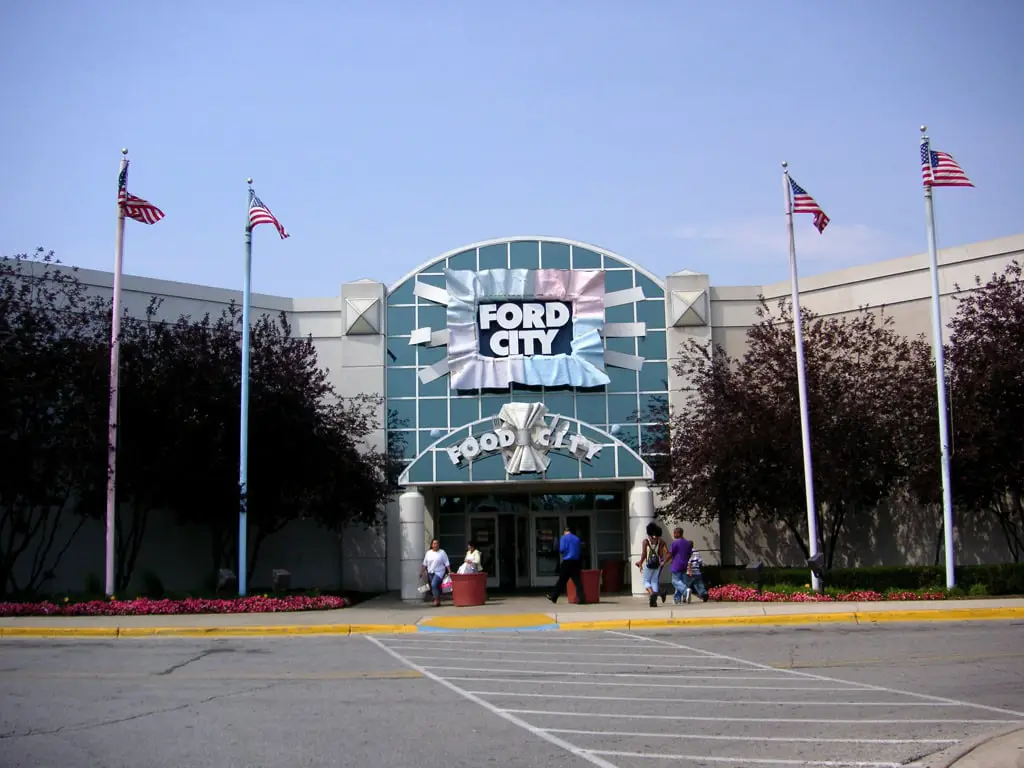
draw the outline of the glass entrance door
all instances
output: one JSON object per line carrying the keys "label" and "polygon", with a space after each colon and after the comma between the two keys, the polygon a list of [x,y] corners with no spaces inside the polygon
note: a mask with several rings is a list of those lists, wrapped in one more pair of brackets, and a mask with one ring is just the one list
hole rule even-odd
{"label": "glass entrance door", "polygon": [[561,535],[560,522],[560,515],[535,515],[533,519],[534,570],[532,583],[536,586],[547,586],[554,585],[558,577],[560,560],[559,549],[559,540]]}
{"label": "glass entrance door", "polygon": [[595,568],[595,546],[593,537],[594,523],[592,513],[537,514],[533,515],[533,577],[532,582],[534,586],[550,586],[555,584],[559,575],[560,557],[559,544],[566,525],[581,539],[581,562],[584,569]]}
{"label": "glass entrance door", "polygon": [[[487,586],[495,589],[500,583],[500,564],[497,556],[498,548],[498,519],[497,514],[471,514],[468,519],[469,531],[469,540],[474,543],[481,555],[481,569],[487,573]],[[453,562],[453,566],[457,569],[457,565]]]}
{"label": "glass entrance door", "polygon": [[581,541],[581,563],[583,569],[591,569],[595,567],[594,558],[595,549],[593,535],[592,514],[567,514],[565,518],[565,526],[569,527]]}

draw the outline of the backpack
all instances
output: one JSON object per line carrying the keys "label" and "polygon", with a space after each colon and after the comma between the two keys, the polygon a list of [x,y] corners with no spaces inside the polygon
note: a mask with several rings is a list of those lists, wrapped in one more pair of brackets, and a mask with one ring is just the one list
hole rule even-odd
{"label": "backpack", "polygon": [[661,547],[661,543],[660,541],[655,545],[651,545],[650,541],[647,539],[648,549],[648,555],[645,564],[648,569],[656,569],[660,567],[659,551]]}

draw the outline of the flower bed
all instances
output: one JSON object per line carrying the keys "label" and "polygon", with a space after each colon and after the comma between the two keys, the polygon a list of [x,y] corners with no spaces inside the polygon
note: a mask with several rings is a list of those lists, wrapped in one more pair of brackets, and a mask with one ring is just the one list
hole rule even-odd
{"label": "flower bed", "polygon": [[346,598],[333,596],[292,596],[280,597],[253,596],[243,598],[223,599],[189,598],[179,600],[139,598],[128,600],[117,599],[71,602],[66,598],[62,604],[48,601],[32,603],[0,602],[0,616],[117,616],[228,613],[265,613],[339,609],[348,606],[349,602]]}
{"label": "flower bed", "polygon": [[773,591],[769,589],[759,592],[753,587],[732,584],[709,589],[709,599],[722,602],[857,602],[943,600],[948,598],[947,593],[935,590],[909,591],[905,590],[882,593],[874,591],[857,591],[843,592],[828,590],[823,595],[809,590],[795,590]]}

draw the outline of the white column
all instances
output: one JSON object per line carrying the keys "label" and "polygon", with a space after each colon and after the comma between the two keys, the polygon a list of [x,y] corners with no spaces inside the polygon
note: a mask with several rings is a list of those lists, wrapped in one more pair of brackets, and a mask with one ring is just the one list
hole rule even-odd
{"label": "white column", "polygon": [[424,535],[425,502],[424,497],[416,487],[409,487],[399,496],[399,512],[401,543],[401,598],[407,601],[422,601],[422,596],[418,591],[420,580],[420,570],[424,555]]}
{"label": "white column", "polygon": [[646,526],[655,519],[654,498],[653,493],[645,481],[636,481],[628,496],[628,522],[630,542],[630,554],[628,566],[631,574],[631,590],[634,595],[645,595],[641,571],[635,567],[635,562],[641,558],[643,542],[646,537]]}

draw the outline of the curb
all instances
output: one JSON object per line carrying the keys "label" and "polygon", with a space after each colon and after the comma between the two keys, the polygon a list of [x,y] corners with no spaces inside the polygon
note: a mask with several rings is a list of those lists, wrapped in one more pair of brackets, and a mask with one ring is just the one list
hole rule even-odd
{"label": "curb", "polygon": [[340,624],[336,625],[281,625],[259,626],[248,625],[196,627],[111,627],[107,628],[43,627],[0,627],[0,638],[112,638],[177,637],[253,637],[311,635],[327,635],[346,636],[356,634],[389,634],[416,633],[419,628],[412,624]]}
{"label": "curb", "polygon": [[599,621],[559,622],[559,629],[570,631],[587,630],[619,630],[698,627],[788,625],[840,623],[864,624],[892,622],[966,621],[1001,620],[1024,619],[1024,606],[1011,608],[926,610],[838,612],[805,614],[786,614],[771,616],[742,616],[653,619],[630,619]]}
{"label": "curb", "polygon": [[627,619],[563,621],[548,617],[546,621],[539,619],[539,614],[501,614],[477,617],[440,617],[428,619],[425,624],[366,624],[195,626],[187,627],[0,627],[0,638],[110,638],[183,637],[261,637],[307,635],[329,635],[342,636],[372,634],[377,635],[429,632],[530,631],[561,630],[566,631],[640,630],[645,629],[770,626],[845,623],[858,625],[872,623],[978,621],[1024,619],[1024,606],[1007,608],[836,612],[827,613],[654,619]]}
{"label": "curb", "polygon": [[[906,768],[953,768],[962,759],[976,752],[992,742],[1018,732],[1024,733],[1024,729],[1019,725],[1012,725],[995,732],[958,744],[909,764]],[[996,763],[991,767],[996,768]]]}

